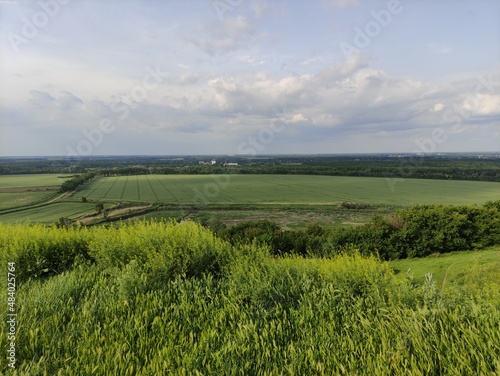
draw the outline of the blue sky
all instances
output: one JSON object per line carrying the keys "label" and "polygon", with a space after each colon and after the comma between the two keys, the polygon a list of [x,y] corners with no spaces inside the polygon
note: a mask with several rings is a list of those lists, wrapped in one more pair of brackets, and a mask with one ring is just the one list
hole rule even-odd
{"label": "blue sky", "polygon": [[420,152],[500,151],[500,2],[492,0],[358,0],[278,1],[256,0],[144,1],[92,0],[0,0],[0,155],[202,154]]}

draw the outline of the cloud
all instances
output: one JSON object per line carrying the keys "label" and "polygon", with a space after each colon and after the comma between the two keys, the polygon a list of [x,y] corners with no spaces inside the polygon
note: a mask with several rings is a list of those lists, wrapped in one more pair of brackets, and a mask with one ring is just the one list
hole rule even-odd
{"label": "cloud", "polygon": [[269,5],[267,0],[252,0],[252,9],[253,9],[256,16],[258,17],[262,16],[262,15],[268,7]]}
{"label": "cloud", "polygon": [[299,123],[307,121],[307,120],[300,112],[299,114],[295,114],[290,121],[292,123]]}
{"label": "cloud", "polygon": [[[10,111],[10,117],[29,124],[60,130],[61,137],[73,137],[78,128],[92,129],[104,117],[112,118],[123,136],[138,137],[137,130],[141,130],[140,137],[160,139],[190,135],[201,142],[225,139],[227,143],[237,144],[247,133],[256,133],[265,126],[279,119],[290,125],[280,136],[294,143],[302,139],[325,141],[330,138],[355,137],[355,135],[368,134],[396,138],[400,134],[406,137],[424,137],[428,129],[442,120],[439,112],[458,103],[462,104],[471,121],[485,116],[494,117],[500,107],[499,96],[485,95],[479,104],[464,102],[462,93],[475,87],[473,81],[439,85],[411,79],[394,77],[381,70],[370,67],[362,57],[354,55],[351,59],[305,74],[284,73],[274,74],[262,71],[239,71],[216,75],[212,72],[185,72],[169,76],[155,92],[140,103],[124,103],[119,96],[104,98],[76,95],[70,90],[49,91],[36,89],[30,91],[30,99],[14,113]],[[120,119],[120,114],[112,111],[117,106],[124,106],[129,111],[125,119]],[[461,128],[466,134],[469,130],[469,122]],[[277,109],[283,109],[282,113],[276,113]]]}
{"label": "cloud", "polygon": [[186,40],[200,49],[211,57],[223,55],[227,53],[247,48],[255,43],[256,33],[254,26],[250,23],[246,17],[240,15],[236,17],[227,17],[222,21],[218,21],[202,27],[198,29],[197,36],[186,37]]}
{"label": "cloud", "polygon": [[67,91],[62,91],[58,97],[57,99],[57,103],[59,107],[63,110],[68,110],[74,107],[74,106],[78,106],[83,104],[82,100],[71,93]]}
{"label": "cloud", "polygon": [[199,82],[200,78],[200,75],[195,73],[190,72],[186,72],[181,74],[176,78],[174,82],[179,85],[193,85]]}
{"label": "cloud", "polygon": [[464,100],[461,107],[465,110],[473,114],[478,115],[496,115],[500,114],[500,95],[491,95],[482,95],[481,98],[477,97],[469,97]]}
{"label": "cloud", "polygon": [[50,109],[54,114],[54,111],[60,111],[65,112],[73,109],[82,105],[83,105],[83,101],[71,93],[67,91],[62,91],[56,96],[51,95],[51,94],[45,91],[35,90],[30,90],[30,98],[28,103],[36,109],[40,110],[45,109],[45,110]]}
{"label": "cloud", "polygon": [[206,124],[184,124],[181,126],[175,127],[174,130],[184,133],[200,133],[211,132],[211,126]]}
{"label": "cloud", "polygon": [[436,103],[432,109],[429,111],[433,112],[437,112],[441,111],[444,107],[445,106],[441,103]]}
{"label": "cloud", "polygon": [[38,90],[29,90],[30,98],[29,102],[36,107],[45,107],[51,105],[55,100],[55,99],[52,95],[47,92]]}
{"label": "cloud", "polygon": [[358,5],[358,0],[323,0],[323,4],[325,4],[325,6],[330,7],[335,6],[341,8],[353,7]]}

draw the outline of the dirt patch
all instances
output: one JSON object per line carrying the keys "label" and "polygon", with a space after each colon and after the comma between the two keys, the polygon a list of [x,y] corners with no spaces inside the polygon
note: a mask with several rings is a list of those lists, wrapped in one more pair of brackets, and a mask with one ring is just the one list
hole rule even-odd
{"label": "dirt patch", "polygon": [[[152,205],[145,205],[141,206],[135,206],[123,208],[112,209],[107,211],[108,218],[112,218],[115,217],[132,212],[139,211],[152,207]],[[83,217],[77,220],[78,222],[84,225],[91,223],[95,221],[103,218],[103,213],[99,214],[95,214]]]}
{"label": "dirt patch", "polygon": [[343,225],[358,226],[360,226],[364,224],[365,223],[354,222],[348,221],[342,222]]}
{"label": "dirt patch", "polygon": [[115,209],[108,211],[108,216],[116,216],[129,213],[130,212],[138,211],[152,207],[152,205],[144,205],[142,206],[137,206]]}
{"label": "dirt patch", "polygon": [[265,220],[269,220],[273,219],[268,216],[252,216],[254,217],[249,217],[234,219],[229,219],[221,220],[221,222],[222,222],[228,226],[233,226],[243,222],[256,221]]}

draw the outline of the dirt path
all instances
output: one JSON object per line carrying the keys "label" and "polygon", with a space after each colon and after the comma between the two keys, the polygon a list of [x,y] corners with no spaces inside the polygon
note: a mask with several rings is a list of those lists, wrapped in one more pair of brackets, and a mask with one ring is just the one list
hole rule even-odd
{"label": "dirt path", "polygon": [[73,192],[64,192],[64,193],[50,200],[43,203],[43,204],[47,204],[52,203],[66,196],[70,196]]}
{"label": "dirt path", "polygon": [[441,286],[441,290],[442,292],[446,283],[447,277],[447,276],[450,270],[457,262],[456,260],[455,262],[454,262],[450,265],[448,267],[443,278],[442,284]]}

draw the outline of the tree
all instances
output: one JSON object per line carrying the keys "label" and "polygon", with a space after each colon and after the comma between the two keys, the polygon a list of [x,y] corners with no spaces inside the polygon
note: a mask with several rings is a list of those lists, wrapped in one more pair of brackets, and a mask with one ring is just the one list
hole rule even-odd
{"label": "tree", "polygon": [[72,220],[66,217],[60,217],[57,223],[56,222],[56,227],[59,228],[68,228],[71,224]]}

